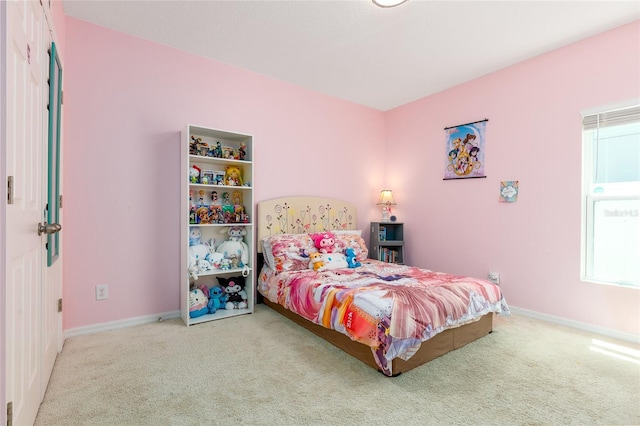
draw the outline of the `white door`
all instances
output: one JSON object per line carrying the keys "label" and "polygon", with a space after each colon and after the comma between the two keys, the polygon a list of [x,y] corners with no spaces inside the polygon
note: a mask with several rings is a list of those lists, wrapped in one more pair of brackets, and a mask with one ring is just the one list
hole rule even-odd
{"label": "white door", "polygon": [[[60,292],[48,289],[45,247],[47,235],[38,235],[38,224],[45,221],[46,169],[45,163],[47,142],[46,117],[48,61],[47,44],[49,38],[41,2],[20,0],[7,2],[6,65],[7,69],[6,132],[7,149],[6,172],[12,179],[11,197],[6,208],[6,400],[12,403],[12,424],[33,424],[50,375],[58,345],[51,343],[52,328],[49,323],[56,302],[49,299]],[[54,319],[55,332],[58,337],[58,319]]]}

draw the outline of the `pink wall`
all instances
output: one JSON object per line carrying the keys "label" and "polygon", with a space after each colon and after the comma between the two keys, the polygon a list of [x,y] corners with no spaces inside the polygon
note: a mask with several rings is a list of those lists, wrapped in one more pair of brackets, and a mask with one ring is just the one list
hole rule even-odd
{"label": "pink wall", "polygon": [[[388,154],[387,182],[396,195],[398,216],[406,223],[408,263],[464,275],[485,276],[490,270],[499,272],[508,302],[513,306],[635,335],[640,333],[640,293],[636,290],[580,282],[581,150],[581,110],[640,98],[640,22],[636,22],[400,107],[386,114]],[[445,127],[480,120],[487,118],[486,179],[443,181]],[[520,192],[517,204],[498,203],[499,184],[503,180],[520,180]]]}
{"label": "pink wall", "polygon": [[[385,113],[332,98],[279,81],[79,21],[66,18],[66,42],[64,174],[65,206],[64,267],[65,329],[179,310],[178,269],[178,133],[186,123],[254,134],[255,140],[255,173],[256,201],[287,195],[308,194],[350,199],[360,207],[360,227],[379,217],[379,211],[373,204],[381,187],[391,187],[399,204],[395,212],[406,225],[407,261],[412,264],[455,273],[485,276],[488,270],[500,271],[504,290],[511,305],[626,333],[638,334],[640,305],[637,291],[580,282],[580,110],[640,96],[638,22],[539,57]],[[487,179],[443,182],[444,127],[488,118]],[[497,203],[500,180],[520,180],[521,194],[516,204]],[[109,283],[110,300],[95,302],[94,285]]]}
{"label": "pink wall", "polygon": [[[179,133],[187,123],[254,135],[254,180],[256,201],[287,195],[311,194],[352,200],[359,206],[361,226],[365,225],[377,211],[372,204],[383,182],[384,116],[382,112],[333,98],[286,83],[67,17],[66,27],[64,175],[64,329],[179,310]],[[95,285],[109,284],[109,300],[95,302]]]}

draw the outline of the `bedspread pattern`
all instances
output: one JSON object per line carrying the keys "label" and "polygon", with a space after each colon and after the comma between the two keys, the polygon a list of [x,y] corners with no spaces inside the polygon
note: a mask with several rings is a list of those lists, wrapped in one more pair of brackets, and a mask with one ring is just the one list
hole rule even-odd
{"label": "bedspread pattern", "polygon": [[258,288],[261,294],[274,303],[278,303],[308,320],[343,333],[355,340],[371,347],[377,364],[385,375],[392,375],[391,362],[396,357],[406,360],[412,356],[423,341],[446,329],[462,325],[476,320],[489,312],[508,313],[509,309],[499,287],[485,280],[441,273],[409,266],[392,264],[367,259],[360,268],[316,272],[309,270],[276,273],[266,266],[260,274]]}

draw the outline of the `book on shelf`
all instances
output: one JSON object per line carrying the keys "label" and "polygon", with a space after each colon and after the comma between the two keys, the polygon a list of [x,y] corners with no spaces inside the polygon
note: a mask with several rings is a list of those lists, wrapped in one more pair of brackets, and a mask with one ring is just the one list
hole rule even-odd
{"label": "book on shelf", "polygon": [[379,229],[379,241],[386,241],[386,227],[382,226]]}
{"label": "book on shelf", "polygon": [[382,248],[380,251],[379,256],[379,260],[390,263],[397,263],[398,259],[398,250],[394,249],[386,248]]}

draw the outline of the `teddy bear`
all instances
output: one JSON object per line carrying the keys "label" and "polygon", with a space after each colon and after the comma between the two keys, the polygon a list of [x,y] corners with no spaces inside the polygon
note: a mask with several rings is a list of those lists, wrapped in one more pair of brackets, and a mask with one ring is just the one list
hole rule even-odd
{"label": "teddy bear", "polygon": [[324,262],[323,262],[321,253],[316,252],[314,253],[310,253],[309,256],[310,259],[309,264],[309,269],[312,269],[317,272],[324,270]]}
{"label": "teddy bear", "polygon": [[189,291],[189,314],[190,318],[196,318],[209,313],[208,306],[207,308],[208,300],[204,294],[201,289],[194,289]]}
{"label": "teddy bear", "polygon": [[334,249],[335,239],[335,235],[331,232],[328,231],[319,233],[309,234],[319,252],[324,253],[332,253]]}
{"label": "teddy bear", "polygon": [[244,289],[245,285],[245,278],[241,276],[227,278],[219,277],[217,278],[220,285],[224,290],[228,298],[225,305],[225,309],[243,309],[248,307],[247,298],[247,294]]}
{"label": "teddy bear", "polygon": [[216,252],[223,254],[224,258],[230,259],[233,266],[241,268],[246,265],[248,265],[249,259],[249,249],[247,244],[243,240],[243,238],[247,232],[245,228],[241,226],[233,226],[228,229],[227,232],[229,236],[227,240],[223,241],[216,250]]}
{"label": "teddy bear", "polygon": [[359,267],[361,266],[361,262],[357,261],[356,256],[355,250],[353,248],[349,247],[345,250],[345,254],[349,268],[354,268]]}
{"label": "teddy bear", "polygon": [[225,185],[234,186],[243,186],[241,171],[240,167],[231,165],[226,167],[225,175],[224,180]]}

